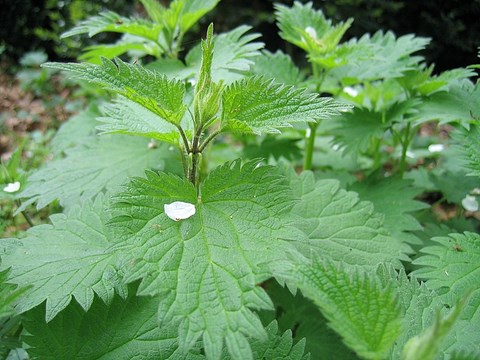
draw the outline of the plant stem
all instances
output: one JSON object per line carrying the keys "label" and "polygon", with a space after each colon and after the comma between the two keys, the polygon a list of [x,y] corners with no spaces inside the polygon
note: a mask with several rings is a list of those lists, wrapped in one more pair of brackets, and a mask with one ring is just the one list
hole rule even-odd
{"label": "plant stem", "polygon": [[190,170],[189,177],[189,181],[196,186],[197,186],[197,182],[198,178],[197,176],[198,168],[198,158],[200,154],[198,153],[192,153],[191,155],[192,157]]}
{"label": "plant stem", "polygon": [[[21,213],[24,217],[27,223],[28,223],[31,228],[32,226],[33,228],[34,224],[31,218],[28,213],[24,210],[22,210]],[[19,207],[21,206],[21,204],[19,200],[15,200],[16,205]]]}
{"label": "plant stem", "polygon": [[412,137],[410,134],[411,130],[411,123],[409,122],[406,129],[404,139],[401,139],[402,150],[400,162],[400,166],[399,173],[400,171],[400,176],[402,179],[406,168],[406,157],[409,145],[411,141]]}
{"label": "plant stem", "polygon": [[[306,142],[304,164],[304,170],[312,170],[312,163],[315,141],[316,130],[317,130],[319,123],[309,123],[306,135]],[[320,93],[323,82],[326,76],[327,70],[322,69],[318,64],[313,62],[312,65],[312,71],[315,78],[319,79],[316,89],[317,92]]]}
{"label": "plant stem", "polygon": [[381,139],[373,139],[373,143],[374,161],[374,169],[378,169],[379,168],[381,163],[380,160],[380,151]]}
{"label": "plant stem", "polygon": [[219,129],[209,134],[205,140],[204,140],[203,144],[201,144],[199,148],[199,152],[203,152],[206,147],[215,137],[221,133],[221,130]]}
{"label": "plant stem", "polygon": [[314,149],[316,131],[318,127],[318,123],[310,123],[306,135],[306,144],[305,153],[304,166],[304,170],[311,170],[312,168],[312,161]]}
{"label": "plant stem", "polygon": [[177,129],[178,129],[185,147],[185,150],[187,154],[191,152],[190,146],[187,138],[185,133],[183,129],[180,125],[176,125]]}
{"label": "plant stem", "polygon": [[201,154],[200,140],[202,133],[204,125],[202,123],[198,128],[195,133],[189,153],[191,157],[190,167],[188,177],[190,182],[196,186],[198,181],[198,169],[199,161],[198,159]]}

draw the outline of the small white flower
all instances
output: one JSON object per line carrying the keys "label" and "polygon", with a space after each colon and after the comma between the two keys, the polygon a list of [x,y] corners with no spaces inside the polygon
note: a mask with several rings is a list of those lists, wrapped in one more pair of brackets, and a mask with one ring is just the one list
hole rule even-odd
{"label": "small white flower", "polygon": [[442,152],[444,149],[445,148],[443,144],[432,144],[428,147],[428,151],[432,153],[438,152]]}
{"label": "small white flower", "polygon": [[477,201],[476,197],[471,195],[466,195],[462,202],[461,202],[463,207],[468,211],[478,211],[479,207],[479,203]]}
{"label": "small white flower", "polygon": [[16,181],[17,182],[7,184],[7,186],[3,188],[4,193],[5,192],[12,193],[16,192],[20,189],[21,185],[20,182]]}
{"label": "small white flower", "polygon": [[164,205],[164,211],[166,215],[170,218],[175,221],[186,219],[192,216],[196,213],[195,205],[189,203],[177,201],[172,203]]}
{"label": "small white flower", "polygon": [[411,152],[413,151],[407,150],[406,155],[407,157],[412,159],[416,158],[416,157],[415,153]]}
{"label": "small white flower", "polygon": [[352,87],[348,86],[347,86],[343,88],[343,92],[344,92],[349,95],[353,97],[356,97],[358,95],[358,91]]}
{"label": "small white flower", "polygon": [[317,34],[315,29],[313,27],[309,26],[308,26],[305,28],[305,32],[311,37],[315,39],[317,38]]}

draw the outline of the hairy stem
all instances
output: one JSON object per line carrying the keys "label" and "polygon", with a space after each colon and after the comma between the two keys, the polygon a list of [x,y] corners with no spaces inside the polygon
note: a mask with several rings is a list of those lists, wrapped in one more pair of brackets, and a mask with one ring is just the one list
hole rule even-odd
{"label": "hairy stem", "polygon": [[312,168],[312,162],[315,142],[315,138],[317,127],[318,129],[318,124],[316,123],[310,123],[306,133],[306,144],[305,153],[304,166],[304,170],[311,170]]}
{"label": "hairy stem", "polygon": [[198,174],[199,155],[201,154],[197,153],[192,153],[191,156],[191,164],[189,176],[189,181],[196,186],[197,186],[198,179],[197,172]]}
{"label": "hairy stem", "polygon": [[182,140],[184,144],[185,150],[188,154],[189,153],[191,152],[189,142],[183,129],[180,125],[176,125],[177,128],[181,136]]}
{"label": "hairy stem", "polygon": [[208,144],[218,135],[221,133],[221,129],[214,131],[208,135],[206,139],[204,140],[203,144],[201,144],[199,148],[199,152],[203,152]]}

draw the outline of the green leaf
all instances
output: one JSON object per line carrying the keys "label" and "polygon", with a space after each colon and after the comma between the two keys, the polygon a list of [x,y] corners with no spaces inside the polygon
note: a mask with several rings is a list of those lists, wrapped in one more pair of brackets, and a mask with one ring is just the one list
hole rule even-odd
{"label": "green leaf", "polygon": [[21,329],[21,320],[20,316],[8,316],[0,318],[0,358],[8,360],[29,360],[29,358],[25,351],[22,349],[22,343],[19,337],[18,330]]}
{"label": "green leaf", "polygon": [[[121,55],[128,51],[143,52],[152,55],[156,54],[152,51],[148,51],[148,46],[144,46],[147,44],[136,42],[131,42],[125,43],[125,40],[121,39],[118,43],[114,44],[104,45],[96,45],[90,46],[85,48],[83,53],[78,57],[79,60],[86,61],[96,64],[102,64],[102,58],[112,59]],[[149,43],[150,46],[153,43]]]}
{"label": "green leaf", "polygon": [[415,69],[406,72],[404,76],[399,80],[403,87],[411,92],[425,96],[427,96],[439,91],[448,91],[451,84],[455,84],[463,79],[475,76],[475,72],[469,69],[461,68],[445,71],[438,75],[431,75],[434,69],[433,65],[426,67],[425,64],[422,64]]}
{"label": "green leaf", "polygon": [[441,300],[450,307],[453,306],[472,290],[474,290],[460,318],[456,323],[451,334],[447,336],[443,351],[448,354],[475,348],[480,341],[480,335],[477,330],[480,325],[480,284],[479,280],[480,234],[470,232],[466,232],[462,234],[456,233],[451,234],[447,237],[438,237],[431,239],[437,244],[423,248],[421,252],[425,254],[413,262],[421,267],[413,273],[420,278],[426,281],[426,285],[437,292]]}
{"label": "green leaf", "polygon": [[139,65],[134,65],[126,63],[119,59],[115,59],[115,63],[107,59],[102,59],[102,64],[98,65],[86,63],[47,63],[42,66],[67,71],[73,73],[75,78],[85,80],[96,84],[105,89],[121,95],[135,102],[163,118],[167,121],[176,124],[180,122],[186,110],[183,100],[185,92],[185,87],[183,82],[172,80],[153,71],[148,70]]}
{"label": "green leaf", "polygon": [[275,82],[290,85],[298,85],[303,79],[302,73],[300,75],[300,70],[293,62],[289,55],[285,54],[279,50],[277,52],[273,53],[264,50],[261,55],[255,58],[255,63],[251,70],[252,74],[261,75],[275,80]]}
{"label": "green leaf", "polygon": [[158,299],[149,297],[136,297],[132,295],[125,299],[115,296],[108,306],[96,296],[88,312],[74,301],[51,321],[47,323],[44,318],[45,306],[39,306],[28,312],[24,317],[23,324],[28,333],[23,339],[30,347],[28,353],[35,358],[50,360],[88,360],[92,359],[113,360],[144,359],[204,359],[198,346],[187,354],[179,351],[176,336],[176,324],[172,323],[165,327],[158,327],[157,313]]}
{"label": "green leaf", "polygon": [[220,0],[174,0],[170,5],[170,7],[164,14],[163,20],[171,31],[179,30],[176,29],[178,26],[181,33],[185,33],[189,29],[202,17],[216,6]]}
{"label": "green leaf", "polygon": [[[189,29],[202,17],[216,6],[221,0],[174,0],[170,5],[171,9],[177,7],[181,9],[180,14],[180,19],[179,23],[181,31],[185,32]],[[170,19],[166,18],[167,22]]]}
{"label": "green leaf", "polygon": [[[350,85],[361,81],[394,78],[402,77],[406,71],[416,68],[421,60],[424,59],[420,56],[412,56],[412,54],[425,48],[431,40],[429,38],[417,37],[411,34],[404,35],[397,38],[392,32],[386,32],[378,31],[372,36],[367,34],[358,39],[351,40],[347,43],[341,45],[337,52],[345,57],[340,61],[336,60],[344,65],[331,70],[330,75],[343,83],[347,80]],[[314,62],[321,61],[321,58],[312,58]]]}
{"label": "green leaf", "polygon": [[146,64],[146,68],[150,70],[155,71],[166,76],[170,78],[174,78],[182,80],[189,80],[190,84],[194,84],[194,80],[199,68],[194,68],[186,66],[181,60],[168,58],[162,58]]}
{"label": "green leaf", "polygon": [[390,356],[391,359],[400,359],[405,344],[412,338],[420,334],[426,329],[433,324],[438,314],[445,314],[444,307],[437,294],[431,290],[428,289],[424,283],[419,283],[415,277],[406,275],[405,270],[401,269],[398,273],[392,266],[386,266],[382,265],[377,268],[377,274],[385,286],[389,286],[398,289],[398,299],[402,308],[402,333],[396,340]]}
{"label": "green leaf", "polygon": [[275,159],[277,161],[283,158],[292,161],[302,159],[302,151],[298,144],[301,139],[297,138],[282,138],[271,136],[266,136],[261,142],[253,144],[249,144],[245,146],[243,153],[246,158],[253,159],[263,158],[267,160],[271,158]]}
{"label": "green leaf", "polygon": [[372,139],[381,139],[389,125],[382,122],[382,113],[355,107],[352,112],[344,113],[335,120],[334,128],[332,131],[335,136],[335,141],[345,147],[345,152],[357,154],[365,152],[369,149]]}
{"label": "green leaf", "polygon": [[126,33],[142,37],[156,42],[157,41],[163,26],[161,24],[138,18],[125,18],[112,11],[107,11],[80,22],[77,26],[61,35],[61,38],[63,38],[86,33],[90,37],[102,32],[109,32]]}
{"label": "green leaf", "polygon": [[408,100],[393,103],[383,110],[372,110],[360,107],[355,107],[352,112],[347,112],[336,118],[331,131],[335,137],[336,141],[345,147],[345,151],[355,154],[365,152],[368,150],[373,140],[378,139],[382,139],[387,129],[391,128],[394,123],[399,123],[404,122],[407,116],[415,111],[418,102],[415,100]]}
{"label": "green leaf", "polygon": [[477,123],[471,125],[469,130],[462,128],[459,129],[452,134],[456,144],[455,145],[458,150],[463,156],[467,163],[467,167],[471,170],[467,175],[480,177],[480,122],[475,122]]}
{"label": "green leaf", "polygon": [[414,200],[423,190],[413,187],[411,181],[405,180],[395,177],[377,179],[374,177],[369,177],[366,181],[354,183],[349,189],[359,193],[361,199],[369,201],[373,203],[376,211],[384,215],[384,225],[390,232],[393,238],[398,241],[410,243],[419,243],[419,240],[410,232],[415,231],[419,231],[423,229],[420,223],[410,213],[430,207],[425,203]]}
{"label": "green leaf", "polygon": [[303,255],[309,258],[318,255],[331,260],[340,261],[346,264],[359,265],[366,267],[375,267],[380,263],[390,263],[397,267],[401,267],[400,260],[409,260],[405,253],[410,249],[407,245],[400,243],[389,237],[383,225],[382,216],[374,211],[374,207],[372,203],[359,200],[358,195],[353,192],[348,192],[340,188],[338,181],[334,180],[316,180],[311,172],[305,172],[298,176],[290,174],[291,184],[295,195],[300,199],[292,209],[292,213],[295,217],[290,224],[294,227],[284,235],[286,239],[291,239]]}
{"label": "green leaf", "polygon": [[296,1],[292,7],[290,8],[280,4],[275,5],[277,23],[280,30],[280,36],[285,40],[299,47],[312,54],[323,54],[332,50],[337,46],[344,34],[348,29],[353,21],[353,19],[349,19],[345,22],[341,22],[337,25],[333,26],[331,21],[326,19],[321,10],[313,10],[311,2],[304,4]]}
{"label": "green leaf", "polygon": [[[305,341],[304,339],[293,345],[292,335],[292,331],[290,330],[285,331],[281,336],[277,334],[278,332],[278,325],[276,321],[272,321],[265,329],[268,337],[267,341],[262,341],[257,339],[253,339],[251,344],[254,359],[275,360],[279,359],[292,360],[307,360],[311,357],[308,355],[304,355]],[[228,360],[233,359],[227,353],[222,356],[222,360]]]}
{"label": "green leaf", "polygon": [[166,10],[164,6],[157,0],[140,0],[141,3],[144,7],[147,14],[153,21],[157,23],[161,23],[163,20],[165,10]]}
{"label": "green leaf", "polygon": [[[263,47],[263,43],[253,41],[261,36],[257,33],[247,34],[251,27],[243,25],[228,32],[214,36],[214,46],[212,64],[212,79],[215,83],[223,79],[225,83],[230,83],[243,77],[242,73],[247,72],[254,63],[252,59],[260,54],[259,50]],[[201,64],[202,54],[201,44],[191,50],[187,55],[185,60],[188,67],[199,69]]]}
{"label": "green leaf", "polygon": [[384,286],[379,278],[371,274],[361,271],[357,268],[349,268],[337,265],[330,261],[316,260],[312,263],[300,264],[295,270],[294,278],[298,286],[306,297],[312,299],[329,321],[332,328],[341,335],[346,345],[355,351],[361,358],[372,359],[385,358],[401,330],[401,312],[396,292],[393,286]]}
{"label": "green leaf", "polygon": [[[234,358],[253,359],[246,337],[265,339],[266,335],[258,318],[250,310],[272,308],[271,301],[261,287],[256,285],[273,275],[268,267],[284,257],[290,246],[277,238],[277,233],[282,224],[282,215],[292,204],[291,192],[281,176],[270,167],[259,166],[253,161],[241,166],[239,161],[223,165],[212,172],[200,186],[201,197],[197,197],[196,188],[187,180],[171,175],[148,172],[147,179],[137,178],[127,185],[125,192],[115,196],[113,226],[123,241],[134,246],[124,259],[126,278],[129,282],[142,279],[139,289],[139,295],[161,295],[159,314],[162,324],[174,318],[180,318],[179,334],[181,347],[187,351],[201,336],[208,359],[220,359],[224,341],[229,352]],[[164,205],[175,201],[187,202],[195,206],[196,214],[184,220],[174,221],[164,214]]]}
{"label": "green leaf", "polygon": [[60,214],[55,214],[50,217],[52,225],[41,225],[30,228],[25,239],[7,239],[2,241],[0,251],[2,262],[1,266],[5,269],[11,267],[8,282],[24,287],[33,286],[16,302],[16,311],[22,313],[37,306],[46,300],[46,310],[45,317],[48,322],[70,303],[73,296],[84,309],[89,309],[94,299],[94,292],[105,302],[110,302],[116,289],[122,293],[125,291],[119,281],[121,276],[116,267],[117,255],[110,249],[113,243],[108,230],[105,225],[105,217],[103,197],[99,195],[93,204],[88,201],[81,206],[75,206],[68,215]]}
{"label": "green leaf", "polygon": [[264,285],[275,306],[275,313],[269,312],[262,313],[262,320],[269,315],[277,319],[279,326],[282,331],[290,329],[294,329],[294,342],[304,338],[306,339],[305,352],[310,353],[312,360],[330,359],[341,360],[355,360],[359,358],[347,347],[343,343],[339,335],[332,330],[327,324],[327,320],[323,316],[316,305],[306,298],[302,296],[298,291],[294,297],[287,288],[279,286],[277,282],[269,281]]}
{"label": "green leaf", "polygon": [[7,279],[9,278],[10,268],[0,272],[0,320],[13,314],[14,314],[13,306],[18,299],[29,289],[25,287],[23,288],[17,288],[17,286],[7,283]]}
{"label": "green leaf", "polygon": [[104,134],[112,133],[119,134],[136,135],[167,142],[176,145],[179,143],[180,135],[176,127],[161,117],[134,102],[121,97],[104,106],[102,110],[103,116],[96,119],[104,124],[96,127]]}
{"label": "green leaf", "polygon": [[165,159],[171,159],[172,154],[167,150],[167,146],[162,146],[157,149],[149,149],[148,140],[135,137],[117,135],[100,137],[84,146],[77,146],[66,150],[66,157],[49,162],[39,170],[34,173],[28,178],[27,187],[20,193],[20,197],[25,199],[22,209],[31,204],[36,202],[37,209],[41,209],[57,199],[62,207],[68,208],[80,202],[94,197],[107,189],[112,189],[124,182],[127,177],[141,175],[146,168],[162,168],[166,166]]}
{"label": "green leaf", "polygon": [[50,144],[55,157],[64,154],[68,149],[81,146],[87,146],[93,142],[97,141],[96,131],[95,128],[98,124],[96,117],[100,116],[101,114],[95,105],[91,105],[86,109],[71,117],[63,123],[55,134]]}
{"label": "green leaf", "polygon": [[418,108],[418,113],[415,117],[415,123],[418,124],[434,120],[438,120],[442,124],[453,122],[459,122],[465,126],[472,120],[480,118],[480,86],[478,83],[474,85],[470,80],[465,80],[449,85],[449,92],[443,91],[435,93],[424,100]]}
{"label": "green leaf", "polygon": [[225,130],[245,132],[251,132],[255,134],[268,133],[278,133],[281,127],[292,127],[293,123],[314,121],[331,118],[350,107],[339,103],[330,98],[322,98],[314,94],[307,94],[305,90],[275,83],[260,77],[253,77],[233,83],[223,91],[223,100],[222,125]]}
{"label": "green leaf", "polygon": [[459,302],[451,312],[447,316],[443,317],[437,316],[434,324],[427,329],[421,334],[409,340],[405,346],[402,355],[402,360],[432,360],[436,359],[438,351],[446,335],[450,332],[459,316],[465,304],[466,298],[464,298],[463,301]]}
{"label": "green leaf", "polygon": [[422,267],[414,272],[415,276],[426,281],[428,287],[440,292],[442,298],[445,303],[453,307],[458,300],[466,293],[472,289],[480,290],[480,235],[472,232],[466,232],[463,234],[451,234],[447,237],[436,237],[432,239],[437,245],[424,247],[421,251],[424,255],[416,259],[413,263]]}

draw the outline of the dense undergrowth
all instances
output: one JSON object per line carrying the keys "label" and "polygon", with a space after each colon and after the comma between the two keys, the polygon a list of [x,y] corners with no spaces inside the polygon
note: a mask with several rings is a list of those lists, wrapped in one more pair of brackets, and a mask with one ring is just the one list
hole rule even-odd
{"label": "dense undergrowth", "polygon": [[48,222],[37,216],[25,234],[0,240],[0,354],[11,359],[446,359],[480,359],[478,348],[480,320],[480,237],[478,230],[480,93],[474,66],[434,74],[433,65],[426,64],[420,52],[430,43],[428,38],[382,32],[342,41],[354,19],[334,23],[310,4],[277,5],[275,15],[281,38],[304,51],[309,68],[298,68],[287,53],[262,51],[261,37],[245,25],[217,35],[211,23],[203,40],[187,49],[183,38],[197,21],[216,6],[219,0],[174,0],[168,8],[153,0],[142,0],[148,18],[125,17],[113,12],[105,12],[80,23],[62,37],[115,32],[123,35],[118,42],[87,47],[78,63],[45,63],[32,74],[41,90],[51,72],[61,70],[81,84],[79,99],[89,98],[88,106],[62,124],[48,145],[52,157],[37,170],[22,169],[22,147],[1,164],[2,201],[29,219],[36,210],[46,209],[51,215]]}

